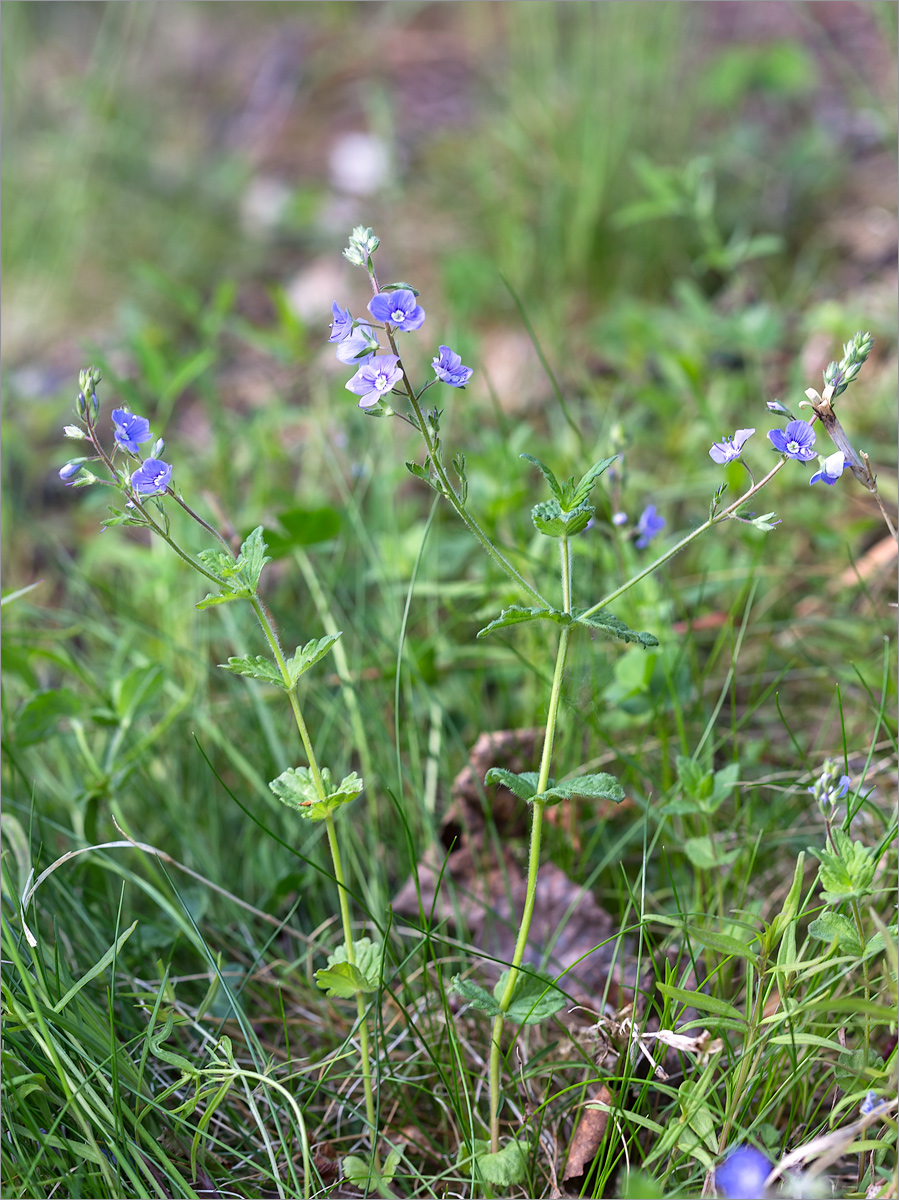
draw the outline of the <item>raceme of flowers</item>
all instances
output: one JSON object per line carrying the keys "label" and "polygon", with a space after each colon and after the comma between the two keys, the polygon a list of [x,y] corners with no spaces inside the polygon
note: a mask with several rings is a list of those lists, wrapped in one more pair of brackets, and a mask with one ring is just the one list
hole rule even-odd
{"label": "raceme of flowers", "polygon": [[[131,486],[138,495],[145,496],[164,494],[170,484],[173,467],[159,458],[164,449],[164,442],[160,439],[154,444],[151,456],[143,460],[130,477]],[[148,419],[121,408],[112,410],[113,435],[116,446],[139,459],[141,445],[152,439]],[[97,482],[84,465],[87,461],[98,461],[95,457],[70,460],[58,471],[59,477],[67,485]],[[64,431],[67,437],[84,441],[85,435],[79,427],[67,426]],[[87,411],[83,395],[79,397],[79,411]]]}
{"label": "raceme of flowers", "polygon": [[[357,368],[355,374],[345,385],[346,389],[359,396],[358,407],[365,409],[373,408],[405,377],[399,358],[392,354],[383,354],[372,325],[362,320],[355,321],[349,309],[344,309],[335,301],[332,306],[329,342],[336,344],[336,356],[340,362]],[[393,288],[376,294],[367,307],[372,317],[394,331],[409,332],[419,329],[425,321],[425,311],[410,288]],[[432,359],[432,368],[438,380],[454,388],[464,388],[473,374],[472,368],[462,365],[461,356],[447,346],[441,344],[438,356]]]}
{"label": "raceme of flowers", "polygon": [[[819,458],[819,468],[809,480],[810,484],[822,482],[832,487],[842,475],[846,462],[843,452],[839,450],[825,459],[814,451],[816,435],[811,425],[804,420],[791,420],[784,430],[777,429],[769,431],[767,435],[774,449],[789,458],[804,462]],[[722,465],[741,459],[744,444],[755,432],[755,428],[737,429],[732,436],[724,436],[720,442],[714,443],[709,451],[709,455],[717,464]],[[782,411],[781,406],[768,404],[774,411]]]}

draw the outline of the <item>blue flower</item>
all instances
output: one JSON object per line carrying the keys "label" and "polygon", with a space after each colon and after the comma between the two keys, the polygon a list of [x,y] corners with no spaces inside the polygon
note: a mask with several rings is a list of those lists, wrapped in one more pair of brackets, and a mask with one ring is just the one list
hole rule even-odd
{"label": "blue flower", "polygon": [[718,464],[723,465],[740,457],[743,445],[755,432],[754,428],[738,429],[732,437],[725,437],[721,442],[713,444],[709,452],[710,457]]}
{"label": "blue flower", "polygon": [[807,788],[808,792],[814,795],[822,808],[835,806],[837,802],[845,797],[851,784],[850,776],[844,774],[837,777],[838,765],[828,758],[825,762],[823,771],[815,784]]}
{"label": "blue flower", "polygon": [[888,1102],[884,1099],[880,1098],[875,1091],[869,1090],[866,1095],[860,1106],[860,1114],[864,1116],[878,1113],[885,1110],[889,1107]]}
{"label": "blue flower", "polygon": [[69,486],[82,468],[82,461],[73,461],[64,465],[58,472],[59,478]]}
{"label": "blue flower", "polygon": [[425,310],[416,301],[414,293],[409,289],[398,289],[377,294],[368,305],[369,312],[378,320],[390,325],[401,331],[414,331],[421,327],[425,319]]}
{"label": "blue flower", "polygon": [[638,549],[644,548],[659,534],[666,524],[666,519],[658,515],[654,505],[649,505],[641,514],[637,523],[638,538],[635,544]]}
{"label": "blue flower", "polygon": [[338,360],[345,364],[358,367],[369,360],[370,356],[378,351],[379,345],[369,325],[360,324],[350,335],[340,342],[337,348],[336,353]]}
{"label": "blue flower", "polygon": [[763,1200],[766,1194],[764,1183],[772,1169],[772,1165],[765,1155],[753,1147],[741,1146],[732,1151],[721,1165],[715,1169],[715,1188],[728,1200]]}
{"label": "blue flower", "polygon": [[626,524],[628,519],[626,511],[618,511],[612,515],[611,519],[613,526],[621,526]]}
{"label": "blue flower", "polygon": [[151,437],[148,419],[133,414],[124,409],[114,409],[111,414],[114,425],[114,439],[119,446],[133,454],[138,454],[139,444],[149,441]]}
{"label": "blue flower", "polygon": [[148,457],[142,464],[131,476],[131,485],[139,495],[151,495],[164,493],[169,485],[172,473],[172,466],[158,459]]}
{"label": "blue flower", "polygon": [[361,409],[371,407],[378,403],[382,396],[393,388],[403,376],[403,371],[398,366],[399,358],[393,355],[377,355],[368,360],[345,385],[347,389],[361,397],[358,405]]}
{"label": "blue flower", "polygon": [[439,347],[440,354],[439,358],[435,357],[432,361],[432,367],[439,380],[453,387],[463,388],[470,379],[473,373],[472,369],[462,365],[460,355],[453,352],[449,347],[443,345]]}
{"label": "blue flower", "polygon": [[353,319],[349,309],[341,309],[336,301],[332,303],[333,320],[330,326],[331,332],[329,342],[339,342],[349,335],[353,327]]}
{"label": "blue flower", "polygon": [[820,481],[833,486],[842,475],[845,464],[845,459],[842,451],[838,451],[823,460],[820,470],[813,474],[809,482],[813,484]]}
{"label": "blue flower", "polygon": [[809,461],[815,457],[815,453],[813,449],[816,439],[816,434],[809,423],[801,420],[794,420],[789,423],[785,430],[775,430],[769,431],[768,436],[776,450],[784,454],[788,457],[802,461]]}

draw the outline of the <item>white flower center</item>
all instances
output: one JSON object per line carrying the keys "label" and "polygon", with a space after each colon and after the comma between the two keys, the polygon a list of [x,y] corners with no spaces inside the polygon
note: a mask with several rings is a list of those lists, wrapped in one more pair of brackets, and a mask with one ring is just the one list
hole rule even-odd
{"label": "white flower center", "polygon": [[800,449],[800,445],[795,439],[787,443],[787,449],[792,452],[796,452]]}
{"label": "white flower center", "polygon": [[391,322],[397,324],[401,323],[406,319],[406,314],[404,310],[397,308],[391,312]]}

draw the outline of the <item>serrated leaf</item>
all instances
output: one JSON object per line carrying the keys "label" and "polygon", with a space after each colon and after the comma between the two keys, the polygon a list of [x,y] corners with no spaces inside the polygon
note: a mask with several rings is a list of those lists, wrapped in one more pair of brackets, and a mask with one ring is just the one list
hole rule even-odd
{"label": "serrated leaf", "polygon": [[721,851],[708,835],[686,839],[684,843],[684,849],[692,865],[700,869],[709,869],[726,865],[734,861],[739,855],[739,849],[726,852]]}
{"label": "serrated leaf", "polygon": [[553,499],[534,506],[531,514],[534,527],[543,535],[557,538],[574,536],[584,530],[595,512],[593,506],[582,504],[568,511],[563,508],[559,501]]}
{"label": "serrated leaf", "polygon": [[354,771],[335,788],[328,768],[322,768],[320,773],[325,793],[324,797],[319,796],[312,771],[308,767],[289,768],[268,785],[276,796],[306,819],[315,821],[324,819],[344,804],[351,802],[363,791],[364,783]]}
{"label": "serrated leaf", "polygon": [[392,1181],[402,1157],[401,1151],[394,1149],[389,1153],[381,1171],[376,1170],[373,1163],[366,1159],[356,1155],[347,1155],[341,1161],[345,1178],[357,1188],[370,1194],[370,1190],[373,1186],[382,1196],[392,1196],[389,1186]]}
{"label": "serrated leaf", "polygon": [[317,639],[311,640],[304,646],[296,650],[292,658],[286,661],[290,675],[292,685],[296,685],[299,678],[329,652],[332,647],[342,635],[342,631]]}
{"label": "serrated leaf", "polygon": [[247,537],[242,544],[236,565],[241,580],[253,595],[257,591],[259,579],[264,566],[271,561],[266,555],[266,546],[263,535],[263,527],[258,525]]}
{"label": "serrated leaf", "polygon": [[586,500],[596,481],[601,475],[616,459],[618,455],[598,461],[583,475],[576,488],[572,500],[572,507],[576,507]]}
{"label": "serrated leaf", "polygon": [[[553,977],[544,972],[527,970],[527,972],[519,971],[512,1000],[506,1012],[507,1018],[518,1024],[537,1024],[547,1019],[564,1007],[566,1000],[564,995],[556,985]],[[507,969],[501,975],[494,989],[494,998],[498,1003],[503,996],[510,973]]]}
{"label": "serrated leaf", "polygon": [[592,629],[597,629],[627,643],[636,643],[646,648],[659,646],[658,638],[646,632],[637,632],[631,629],[622,621],[606,610],[602,610],[587,617],[580,614],[587,610],[577,609],[572,609],[572,617],[577,623],[585,625]]}
{"label": "serrated leaf", "polygon": [[283,679],[280,671],[272,661],[262,656],[248,656],[246,657],[229,657],[228,664],[218,664],[220,668],[245,677],[251,678],[288,690],[290,685]]}
{"label": "serrated leaf", "polygon": [[217,549],[205,549],[196,554],[199,561],[210,570],[226,579],[236,577],[237,571],[237,563],[234,558]]}
{"label": "serrated leaf", "polygon": [[862,843],[853,841],[842,829],[834,828],[832,834],[838,853],[810,848],[811,852],[819,859],[819,881],[822,887],[824,900],[829,904],[837,904],[842,901],[862,898],[870,893],[870,887],[876,868],[876,863],[871,853]]}
{"label": "serrated leaf", "polygon": [[375,990],[357,966],[344,962],[315,971],[316,985],[325,992],[329,997],[347,999],[353,998],[358,992],[371,992]]}
{"label": "serrated leaf", "polygon": [[817,940],[830,943],[836,942],[841,950],[851,954],[860,954],[862,949],[857,931],[849,918],[844,915],[832,912],[824,912],[809,924],[808,932],[809,936]]}
{"label": "serrated leaf", "polygon": [[432,483],[429,473],[423,466],[411,461],[406,461],[405,465],[408,471],[416,477],[428,484],[431,485]]}
{"label": "serrated leaf", "polygon": [[555,499],[561,504],[563,497],[563,492],[554,474],[551,469],[535,457],[527,453],[521,453],[520,457],[530,462],[540,470],[544,477]]}
{"label": "serrated leaf", "polygon": [[530,800],[535,796],[538,777],[537,772],[527,772],[518,774],[502,768],[491,768],[486,774],[484,780],[485,785],[499,784],[507,788],[520,798],[526,801]]}
{"label": "serrated leaf", "polygon": [[551,804],[575,797],[594,799],[604,799],[616,803],[622,802],[625,798],[625,791],[619,782],[612,776],[605,773],[597,773],[582,776],[564,781],[549,788],[537,798],[544,800]]}
{"label": "serrated leaf", "polygon": [[733,1006],[717,998],[664,983],[657,983],[656,987],[669,999],[677,1003],[681,1003],[699,1010],[740,1022],[745,1026],[745,1016]]}
{"label": "serrated leaf", "polygon": [[204,599],[197,603],[196,608],[200,610],[216,605],[247,598],[247,593],[243,590],[239,592],[224,592],[218,595],[208,594]]}
{"label": "serrated leaf", "polygon": [[457,994],[468,1004],[477,1010],[486,1012],[490,1018],[497,1016],[501,1011],[500,1006],[490,993],[471,981],[457,975],[452,978],[451,989]]}
{"label": "serrated leaf", "polygon": [[[381,963],[382,947],[380,943],[376,943],[366,936],[354,940],[353,946],[354,950],[355,965],[361,972],[369,986],[366,990],[376,990],[381,973]],[[342,944],[329,956],[326,964],[330,967],[347,962],[346,945]]]}
{"label": "serrated leaf", "polygon": [[477,637],[482,637],[499,628],[524,623],[541,620],[549,620],[561,625],[569,625],[573,618],[568,614],[556,609],[513,605],[502,611],[499,617],[495,618],[485,627],[478,632]]}

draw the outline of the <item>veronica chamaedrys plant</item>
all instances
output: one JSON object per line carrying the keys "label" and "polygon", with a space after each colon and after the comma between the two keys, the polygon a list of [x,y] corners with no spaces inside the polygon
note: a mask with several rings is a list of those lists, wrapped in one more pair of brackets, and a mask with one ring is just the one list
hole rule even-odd
{"label": "veronica chamaedrys plant", "polygon": [[[775,401],[773,410],[792,418],[786,430],[771,431],[769,438],[781,457],[757,483],[743,456],[745,444],[755,429],[741,429],[712,446],[710,456],[720,465],[739,459],[749,472],[751,485],[734,504],[722,509],[723,486],[717,489],[710,504],[709,519],[600,600],[585,609],[574,604],[572,540],[589,525],[595,512],[589,500],[593,487],[615,460],[615,455],[593,464],[581,478],[560,483],[550,468],[531,455],[522,455],[541,471],[551,496],[533,507],[531,516],[536,530],[559,543],[561,603],[553,606],[489,539],[467,506],[468,487],[463,453],[452,458],[453,479],[449,476],[440,435],[442,410],[424,407],[425,393],[439,381],[459,391],[470,381],[472,371],[451,348],[442,344],[431,363],[436,377],[414,387],[404,366],[398,343],[399,335],[420,330],[426,319],[415,289],[406,283],[381,284],[372,260],[380,241],[369,227],[355,228],[343,255],[366,270],[373,294],[366,319],[350,321],[350,312],[334,302],[330,340],[337,344],[338,360],[358,367],[346,386],[369,417],[398,416],[418,431],[424,443],[425,463],[407,462],[408,470],[447,500],[487,553],[519,587],[527,604],[506,608],[478,634],[540,620],[558,627],[555,661],[539,772],[518,774],[493,767],[484,783],[502,783],[532,807],[526,898],[510,966],[491,995],[466,978],[454,981],[455,987],[471,1005],[493,1016],[489,1069],[489,1147],[476,1139],[473,1152],[484,1177],[495,1182],[510,1182],[514,1173],[512,1159],[523,1162],[523,1148],[517,1141],[499,1151],[501,1037],[505,1021],[524,1023],[543,1019],[561,1006],[562,999],[548,976],[521,970],[535,904],[544,807],[575,796],[622,798],[621,784],[608,775],[586,775],[555,784],[550,773],[570,638],[584,627],[648,647],[658,643],[651,634],[632,631],[607,609],[618,597],[657,569],[703,532],[730,519],[770,532],[779,522],[774,513],[756,514],[745,506],[789,461],[814,459],[812,423],[798,421]],[[635,532],[637,548],[645,549],[664,527],[665,521],[650,504],[641,515]],[[613,487],[614,526],[626,525],[627,517],[619,507],[619,488]]]}
{"label": "veronica chamaedrys plant", "polygon": [[[331,997],[356,1000],[363,1089],[372,1150],[371,1177],[381,1179],[367,1016],[367,995],[377,990],[380,977],[380,949],[367,938],[354,939],[346,882],[335,821],[340,809],[363,792],[363,780],[354,772],[339,781],[318,761],[297,694],[297,681],[329,652],[341,634],[337,632],[308,642],[290,654],[282,649],[273,620],[258,593],[261,574],[268,561],[262,527],[253,529],[236,554],[224,536],[192,509],[172,483],[173,467],[161,457],[166,447],[160,439],[153,444],[151,455],[142,459],[140,446],[152,440],[148,420],[120,407],[112,411],[113,449],[106,450],[98,426],[100,406],[96,391],[102,377],[94,366],[80,373],[76,410],[80,425],[65,427],[66,437],[87,444],[94,453],[70,461],[58,473],[67,486],[79,487],[102,484],[118,493],[123,507],[112,507],[104,525],[132,525],[154,533],[216,589],[197,605],[200,609],[243,600],[251,606],[268,645],[268,656],[230,657],[223,669],[281,689],[289,701],[307,763],[287,770],[268,785],[276,796],[305,820],[324,823],[337,886],[344,942],[316,974],[317,984]],[[178,543],[171,529],[169,504],[179,507],[218,543],[195,556]],[[102,479],[91,469],[94,465],[107,475]],[[307,1160],[306,1181],[311,1178]]]}

